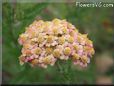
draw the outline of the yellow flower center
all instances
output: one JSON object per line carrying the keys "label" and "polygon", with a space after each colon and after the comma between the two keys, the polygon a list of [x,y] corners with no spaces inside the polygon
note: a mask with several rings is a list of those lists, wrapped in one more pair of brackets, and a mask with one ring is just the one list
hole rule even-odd
{"label": "yellow flower center", "polygon": [[73,43],[74,42],[74,38],[70,36],[68,39],[69,44],[70,43]]}
{"label": "yellow flower center", "polygon": [[52,48],[48,47],[47,49],[46,47],[46,52],[47,54],[51,54],[53,50]]}
{"label": "yellow flower center", "polygon": [[40,53],[41,55],[41,51],[42,51],[39,47],[35,50],[35,54],[39,55]]}
{"label": "yellow flower center", "polygon": [[74,36],[74,31],[72,31],[68,34],[70,34],[70,36]]}
{"label": "yellow flower center", "polygon": [[57,28],[53,28],[53,32],[56,36],[58,33],[58,29]]}
{"label": "yellow flower center", "polygon": [[32,31],[31,33],[31,37],[35,37],[36,33]]}
{"label": "yellow flower center", "polygon": [[84,63],[87,63],[87,59],[88,60],[86,56],[82,56],[84,57],[81,57],[81,61]]}
{"label": "yellow flower center", "polygon": [[31,61],[32,65],[34,65],[38,64],[39,60],[38,62],[38,59],[34,59]]}
{"label": "yellow flower center", "polygon": [[87,39],[87,35],[89,34],[83,34],[82,37],[86,39]]}
{"label": "yellow flower center", "polygon": [[68,47],[67,46],[64,50],[64,54],[67,55],[69,55],[71,53],[71,49]]}
{"label": "yellow flower center", "polygon": [[92,41],[87,39],[86,40],[87,45],[88,44],[92,44]]}
{"label": "yellow flower center", "polygon": [[44,58],[43,61],[45,64],[50,64],[51,62],[51,58],[50,60],[49,56],[48,56]]}
{"label": "yellow flower center", "polygon": [[61,54],[60,53],[59,49],[55,49],[53,52],[53,56],[56,57],[60,57]]}
{"label": "yellow flower center", "polygon": [[78,32],[78,29],[74,29],[75,32]]}
{"label": "yellow flower center", "polygon": [[29,49],[30,48],[30,44],[24,44],[23,46],[25,49]]}
{"label": "yellow flower center", "polygon": [[65,35],[67,33],[67,29],[65,28],[62,29],[62,30]]}
{"label": "yellow flower center", "polygon": [[44,24],[45,28],[46,27],[50,26],[50,22],[46,21]]}
{"label": "yellow flower center", "polygon": [[79,47],[77,45],[73,45],[73,46],[76,52],[77,50],[78,52]]}
{"label": "yellow flower center", "polygon": [[92,56],[95,52],[95,51],[92,47],[91,52]]}
{"label": "yellow flower center", "polygon": [[72,59],[74,60],[78,60],[79,59],[79,55],[75,53],[74,55],[73,53]]}
{"label": "yellow flower center", "polygon": [[42,43],[44,40],[43,36],[38,36],[38,40],[37,41],[38,43]]}
{"label": "yellow flower center", "polygon": [[63,37],[59,37],[58,42],[60,43],[58,44],[63,44],[65,42],[65,38]]}
{"label": "yellow flower center", "polygon": [[48,36],[47,41],[49,43],[53,42],[53,36]]}
{"label": "yellow flower center", "polygon": [[54,19],[52,22],[56,25],[60,24],[61,21],[58,19]]}
{"label": "yellow flower center", "polygon": [[80,35],[79,37],[78,35],[77,40],[80,44],[81,40]]}
{"label": "yellow flower center", "polygon": [[25,34],[21,34],[20,37],[21,40],[25,41],[27,39],[27,35]]}
{"label": "yellow flower center", "polygon": [[84,46],[84,51],[89,53],[94,54],[95,52],[93,48],[86,46]]}

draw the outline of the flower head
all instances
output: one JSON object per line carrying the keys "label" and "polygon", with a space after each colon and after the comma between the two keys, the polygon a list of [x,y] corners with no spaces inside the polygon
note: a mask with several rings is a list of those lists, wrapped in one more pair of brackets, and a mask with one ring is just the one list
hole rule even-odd
{"label": "flower head", "polygon": [[21,64],[23,64],[27,62],[29,63],[33,66],[38,66],[40,67],[47,68],[47,65],[49,65],[53,66],[58,59],[62,60],[66,60],[70,59],[72,60],[74,64],[78,64],[81,66],[88,66],[86,65],[90,62],[90,58],[94,53],[95,52],[93,46],[92,41],[87,38],[87,34],[82,34],[78,32],[77,28],[75,28],[75,26],[65,20],[55,19],[51,21],[42,21],[44,20],[35,21],[30,25],[26,29],[25,33],[23,33],[20,35],[18,40],[20,45],[23,45],[22,51],[22,55],[19,57],[20,63]]}

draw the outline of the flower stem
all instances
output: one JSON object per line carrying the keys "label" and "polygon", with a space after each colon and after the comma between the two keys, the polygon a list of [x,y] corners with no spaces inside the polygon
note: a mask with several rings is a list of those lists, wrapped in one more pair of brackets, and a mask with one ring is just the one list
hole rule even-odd
{"label": "flower stem", "polygon": [[68,74],[68,71],[64,71],[66,70],[61,66],[59,61],[57,61],[57,67],[61,75],[63,75],[64,79],[68,82],[65,83],[70,84],[71,82],[71,80]]}

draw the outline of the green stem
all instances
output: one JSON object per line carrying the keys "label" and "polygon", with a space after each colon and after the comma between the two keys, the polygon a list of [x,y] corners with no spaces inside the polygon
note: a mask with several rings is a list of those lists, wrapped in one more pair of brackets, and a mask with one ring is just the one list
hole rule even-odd
{"label": "green stem", "polygon": [[68,70],[66,73],[64,69],[60,64],[58,60],[57,62],[57,67],[61,75],[63,75],[64,79],[68,82],[66,83],[69,84],[71,83],[71,80],[68,74]]}

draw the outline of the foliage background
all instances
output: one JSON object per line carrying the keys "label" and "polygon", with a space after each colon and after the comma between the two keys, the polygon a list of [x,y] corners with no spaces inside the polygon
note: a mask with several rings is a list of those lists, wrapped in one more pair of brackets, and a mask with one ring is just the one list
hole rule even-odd
{"label": "foliage background", "polygon": [[[83,7],[85,8],[77,7],[76,8],[75,3],[65,2],[67,3],[8,3],[8,2],[2,4],[2,34],[2,67],[3,65],[2,72],[3,76],[2,79],[2,83],[5,84],[45,84],[52,83],[57,84],[62,83],[83,84],[98,84],[103,83],[101,84],[107,83],[114,84],[114,36],[114,8],[102,8],[104,7],[98,8],[89,8]],[[89,38],[93,41],[95,49],[95,53],[96,52],[87,68],[83,69],[83,68],[73,66],[69,61],[61,64],[61,68],[62,66],[66,72],[70,80],[70,81],[66,78],[63,77],[63,76],[57,68],[56,66],[47,68],[48,69],[36,68],[31,68],[29,64],[25,64],[24,66],[20,66],[18,58],[20,56],[21,52],[21,47],[23,47],[19,45],[17,41],[19,34],[23,33],[25,29],[25,28],[35,20],[43,19],[44,20],[51,20],[54,18],[66,19],[77,27],[81,33],[88,33]],[[68,66],[70,63],[70,68],[68,71]]]}

